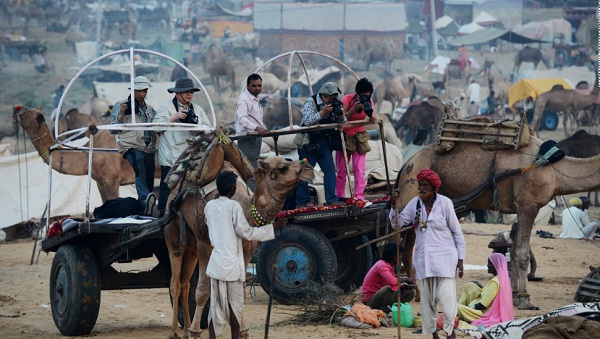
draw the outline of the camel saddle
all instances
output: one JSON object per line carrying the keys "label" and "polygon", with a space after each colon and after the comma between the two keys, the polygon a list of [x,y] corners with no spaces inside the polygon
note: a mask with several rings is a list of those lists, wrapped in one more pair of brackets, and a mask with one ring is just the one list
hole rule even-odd
{"label": "camel saddle", "polygon": [[225,160],[229,161],[238,172],[245,182],[254,175],[254,169],[247,159],[232,140],[227,137],[222,131],[218,130],[212,135],[208,137],[190,139],[188,146],[173,166],[171,171],[167,176],[167,183],[172,190],[179,182],[182,178],[194,185],[202,187],[214,181],[221,170]]}
{"label": "camel saddle", "polygon": [[455,147],[457,142],[472,142],[481,144],[481,148],[487,151],[505,149],[511,149],[516,150],[521,147],[527,146],[531,142],[533,134],[533,130],[527,123],[526,118],[523,112],[518,121],[511,121],[507,120],[499,121],[491,121],[486,117],[479,116],[468,119],[458,119],[448,112],[446,112],[438,126],[437,141],[435,152],[439,155],[450,151]]}

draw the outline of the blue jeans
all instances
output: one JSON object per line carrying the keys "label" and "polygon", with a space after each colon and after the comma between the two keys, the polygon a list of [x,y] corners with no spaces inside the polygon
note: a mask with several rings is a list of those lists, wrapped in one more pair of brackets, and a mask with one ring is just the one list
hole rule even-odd
{"label": "blue jeans", "polygon": [[160,190],[158,202],[158,206],[157,208],[159,212],[159,217],[162,217],[165,213],[166,206],[171,190],[165,182],[166,177],[171,168],[172,167],[166,166],[161,166],[161,175]]}
{"label": "blue jeans", "polygon": [[135,184],[138,197],[138,201],[140,205],[140,214],[144,214],[146,206],[146,199],[153,188],[154,184],[155,159],[155,154],[147,153],[134,149],[129,149],[124,155],[134,170],[135,174]]}
{"label": "blue jeans", "polygon": [[[316,143],[320,146],[318,150],[310,151],[300,148],[299,151],[299,158],[301,159],[306,158],[309,164],[314,167],[318,163],[324,173],[324,184],[325,198],[327,203],[337,202],[338,198],[335,194],[336,180],[336,172],[329,140],[326,138],[322,138]],[[296,200],[298,205],[307,205],[310,201],[310,196],[307,182],[302,181],[299,185],[296,192]]]}

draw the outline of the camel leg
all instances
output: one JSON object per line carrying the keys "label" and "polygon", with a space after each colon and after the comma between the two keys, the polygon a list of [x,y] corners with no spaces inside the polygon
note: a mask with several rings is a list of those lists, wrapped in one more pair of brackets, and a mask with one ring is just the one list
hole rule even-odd
{"label": "camel leg", "polygon": [[[190,282],[195,270],[198,258],[197,247],[190,244],[188,244],[185,251],[183,267],[181,274],[180,287],[180,292],[181,308],[183,312],[184,330],[191,328],[191,319],[189,311],[189,302]],[[188,232],[188,241],[194,241],[193,235]]]}
{"label": "camel leg", "polygon": [[517,233],[514,240],[514,244],[511,248],[511,283],[513,290],[513,304],[519,309],[530,309],[534,306],[530,302],[530,297],[527,291],[527,275],[530,256],[529,258],[530,239],[533,223],[540,208],[533,205],[523,205],[518,208],[517,214],[518,226]]}
{"label": "camel leg", "polygon": [[[188,330],[188,334],[189,338],[200,338],[202,331],[200,326],[203,309],[210,296],[210,279],[206,274],[206,270],[212,249],[210,246],[203,245],[201,240],[198,240],[197,246],[199,275],[198,282],[195,293],[196,303],[196,310],[191,325]],[[204,240],[210,244],[209,239]],[[208,251],[208,253],[204,253],[204,251]]]}
{"label": "camel leg", "polygon": [[103,203],[109,200],[118,198],[119,196],[119,184],[113,181],[101,180],[96,182]]}
{"label": "camel leg", "polygon": [[[409,250],[402,251],[401,257],[402,263],[408,276],[416,283],[416,273],[413,268],[412,261],[412,254]],[[415,232],[407,232],[403,238],[401,239],[400,244],[404,249],[413,249],[416,237]],[[420,291],[417,284],[415,288],[415,301],[420,303]]]}
{"label": "camel leg", "polygon": [[170,334],[169,335],[169,339],[177,339],[181,338],[178,333],[179,326],[178,323],[178,316],[179,302],[181,291],[181,270],[183,259],[182,252],[181,251],[186,249],[180,247],[179,234],[178,218],[174,218],[165,228],[165,239],[168,250],[171,269],[170,292],[173,302],[172,301],[173,309],[173,316]]}

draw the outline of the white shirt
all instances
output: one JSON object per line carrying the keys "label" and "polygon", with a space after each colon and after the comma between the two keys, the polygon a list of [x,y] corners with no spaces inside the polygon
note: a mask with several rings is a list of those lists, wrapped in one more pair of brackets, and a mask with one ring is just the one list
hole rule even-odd
{"label": "white shirt", "polygon": [[[455,278],[458,259],[464,260],[466,252],[466,247],[463,234],[451,200],[447,197],[438,193],[429,216],[426,212],[425,205],[421,200],[420,219],[426,223],[427,227],[425,232],[421,231],[418,225],[415,231],[416,237],[413,253],[413,263],[418,281],[430,277],[436,277]],[[421,199],[415,196],[398,215],[398,226],[402,228],[412,223],[415,219],[417,202]],[[389,217],[393,228],[395,225],[395,210],[391,209]]]}
{"label": "white shirt", "polygon": [[274,239],[274,230],[272,224],[260,227],[251,227],[246,220],[241,206],[238,202],[225,197],[221,197],[207,203],[204,210],[207,225],[209,232],[209,236],[213,250],[210,257],[206,273],[209,277],[220,280],[227,281],[237,281],[241,282],[245,281],[245,274],[246,268],[244,262],[242,243],[242,239],[258,241],[266,241]]}
{"label": "white shirt", "polygon": [[467,92],[470,96],[469,99],[469,103],[472,103],[479,104],[481,100],[480,97],[480,87],[478,83],[474,82],[469,85]]}
{"label": "white shirt", "polygon": [[586,236],[581,229],[591,223],[587,215],[579,208],[575,206],[572,206],[567,209],[563,210],[562,215],[562,231],[558,238],[571,238],[580,239]]}
{"label": "white shirt", "polygon": [[264,128],[263,117],[263,109],[259,102],[258,98],[249,92],[246,87],[239,97],[236,107],[235,126],[236,134],[251,132],[255,132],[256,127],[259,126]]}

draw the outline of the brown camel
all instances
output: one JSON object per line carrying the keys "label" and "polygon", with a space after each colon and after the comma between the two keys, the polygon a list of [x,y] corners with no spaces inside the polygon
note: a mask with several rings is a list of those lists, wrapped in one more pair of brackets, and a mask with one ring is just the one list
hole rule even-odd
{"label": "brown camel", "polygon": [[359,60],[363,61],[364,70],[369,71],[371,64],[378,62],[382,62],[384,65],[384,69],[386,72],[390,72],[395,50],[398,50],[393,46],[393,42],[391,40],[387,40],[381,43],[374,44],[368,40],[367,36],[363,36],[363,38],[358,47],[359,55]]}
{"label": "brown camel", "polygon": [[381,105],[384,100],[391,102],[392,106],[392,113],[396,107],[401,105],[402,101],[406,94],[401,84],[396,81],[390,77],[389,77],[385,79],[384,78],[383,82],[376,87],[373,94],[373,101],[376,102],[376,112],[380,112]]}
{"label": "brown camel", "polygon": [[[103,202],[119,197],[119,186],[135,183],[135,174],[127,160],[123,158],[121,154],[115,153],[95,152],[93,156],[92,178],[97,182],[98,189]],[[48,163],[50,155],[49,148],[56,143],[45,121],[42,109],[32,109],[24,107],[17,114],[17,120],[28,135],[44,162]],[[88,175],[88,154],[81,152],[63,152],[59,150],[54,150],[52,158],[52,168],[60,173],[74,175]],[[102,130],[94,136],[94,148],[117,149],[115,137],[106,130]],[[160,165],[154,177],[160,178]]]}
{"label": "brown camel", "polygon": [[468,62],[465,63],[464,70],[461,70],[461,67],[459,63],[454,62],[454,58],[453,61],[447,65],[444,71],[443,81],[446,85],[452,79],[461,79],[465,84],[469,84],[471,77],[483,71],[484,70],[478,71],[471,67],[470,63]]}
{"label": "brown camel", "polygon": [[83,112],[88,112],[101,124],[110,124],[110,115],[112,110],[113,102],[110,102],[107,98],[91,97],[89,101],[83,104],[79,109]]}
{"label": "brown camel", "polygon": [[437,95],[437,91],[432,83],[424,82],[419,81],[416,77],[410,75],[408,83],[407,92],[412,100],[421,98],[425,98]]}
{"label": "brown camel", "polygon": [[[265,126],[270,129],[277,129],[289,126],[289,113],[288,100],[284,98],[276,98],[268,101],[264,110],[264,114],[263,119]],[[292,121],[294,125],[300,125],[302,120],[302,116],[301,109],[296,106],[292,104],[291,106],[292,112]]]}
{"label": "brown camel", "polygon": [[[592,158],[579,159],[568,157],[550,165],[531,169],[521,174],[513,175],[497,181],[495,187],[487,189],[475,199],[464,203],[466,209],[497,210],[503,213],[516,213],[519,222],[519,226],[511,252],[512,273],[511,282],[515,291],[513,301],[520,309],[531,309],[531,305],[529,295],[526,288],[528,271],[530,238],[534,220],[540,209],[556,196],[586,191],[600,187],[600,155]],[[434,151],[436,144],[428,145],[406,162],[397,177],[396,184],[401,196],[397,206],[402,208],[413,198],[418,195],[416,175],[421,168],[430,168],[436,171],[440,176],[442,183],[439,193],[447,196],[452,199],[457,199],[475,191],[481,184],[488,183],[491,169],[496,174],[509,170],[526,168],[534,162],[542,140],[534,137],[529,145],[516,151],[512,150],[484,151],[478,144],[462,142],[457,143],[456,148],[447,153],[438,154]],[[405,248],[410,249],[404,251],[403,260],[405,267],[412,267],[411,255],[414,244],[414,233],[410,231],[403,240]]]}
{"label": "brown camel", "polygon": [[[93,116],[89,114],[81,113],[77,108],[73,108],[68,111],[58,122],[58,133],[59,135],[65,132],[84,127],[88,127],[94,125],[99,125],[98,120]],[[64,140],[68,137],[61,137],[60,140]]]}
{"label": "brown camel", "polygon": [[206,58],[203,58],[203,62],[204,70],[210,74],[212,83],[218,96],[221,92],[220,80],[219,79],[224,76],[230,82],[231,90],[231,95],[235,95],[236,88],[235,77],[235,71],[232,65],[225,56],[220,57],[220,58],[210,61]]}
{"label": "brown camel", "polygon": [[397,134],[402,140],[408,144],[416,137],[418,130],[423,129],[429,132],[437,127],[442,118],[445,106],[443,102],[437,97],[431,96],[426,101],[410,106],[400,119],[394,124],[394,128]]}
{"label": "brown camel", "polygon": [[[571,136],[558,142],[558,147],[565,152],[565,155],[577,158],[586,158],[595,156],[600,154],[600,136],[587,133],[585,130],[580,130]],[[598,190],[596,190],[595,195],[594,206],[600,207],[600,202],[598,196]],[[591,198],[591,190],[588,194],[588,198]]]}
{"label": "brown camel", "polygon": [[515,56],[513,71],[512,73],[518,74],[519,72],[520,66],[522,62],[533,62],[535,70],[541,60],[546,68],[546,69],[550,69],[550,66],[544,57],[540,49],[532,48],[526,45],[525,48],[518,52]]}
{"label": "brown camel", "polygon": [[[597,99],[600,92],[598,85],[598,76],[596,78],[593,89],[593,91],[586,95],[582,94],[576,90],[570,89],[565,89],[561,86],[554,86],[550,91],[540,94],[536,99],[533,119],[531,125],[536,132],[544,110],[548,110],[558,112],[564,112],[565,115],[569,115],[576,121],[577,116],[580,111],[594,104]],[[563,125],[565,133],[565,136],[569,136],[568,132],[567,123],[568,119],[563,116]]]}
{"label": "brown camel", "polygon": [[433,69],[437,67],[436,65],[428,65],[422,74],[411,73],[407,73],[402,70],[398,70],[398,75],[394,77],[394,81],[395,80],[403,86],[403,88],[409,88],[409,82],[411,77],[415,79],[417,83],[427,83],[430,75]]}
{"label": "brown camel", "polygon": [[[190,279],[198,262],[199,277],[196,289],[196,309],[192,322],[188,313],[184,311],[184,330],[190,338],[200,338],[201,334],[200,322],[203,307],[209,298],[210,288],[210,280],[205,274],[212,248],[204,218],[204,207],[207,201],[214,199],[218,195],[215,190],[202,198],[197,193],[201,188],[183,179],[171,193],[170,199],[178,208],[177,216],[165,227],[165,236],[170,258],[172,273],[170,291],[173,298],[173,309],[178,310],[180,300],[182,310],[189,310],[188,298]],[[285,200],[294,190],[300,180],[311,180],[314,176],[312,167],[297,161],[288,161],[280,157],[273,157],[260,161],[254,176],[256,183],[256,191],[254,195],[239,179],[236,192],[232,198],[242,204],[248,224],[253,225],[253,218],[251,214],[251,207],[255,207],[261,217],[266,220],[274,220],[281,209]],[[246,268],[256,247],[256,242],[242,241],[244,259]],[[171,332],[169,338],[179,338],[177,311],[174,311]],[[180,222],[185,223],[187,241],[181,244]],[[241,338],[249,337],[243,317],[240,321]],[[220,171],[230,170],[240,172],[225,160]]]}

